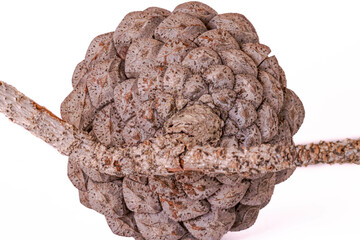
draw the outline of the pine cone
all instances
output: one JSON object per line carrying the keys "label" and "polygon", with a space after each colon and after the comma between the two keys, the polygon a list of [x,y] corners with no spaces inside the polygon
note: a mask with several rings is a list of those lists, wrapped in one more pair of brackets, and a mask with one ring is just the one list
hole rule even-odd
{"label": "pine cone", "polygon": [[[72,80],[73,90],[61,105],[61,117],[79,129],[87,131],[99,142],[108,147],[135,146],[144,141],[160,135],[170,134],[189,148],[198,145],[206,145],[237,148],[268,144],[293,145],[292,137],[303,123],[304,111],[301,101],[294,92],[286,88],[286,77],[275,56],[269,56],[270,48],[260,43],[255,29],[245,16],[235,13],[218,14],[214,9],[200,2],[187,2],[176,7],[173,12],[154,7],[141,11],[132,12],[126,15],[115,31],[97,36],[91,43],[82,62],[77,65]],[[268,204],[274,190],[274,186],[290,177],[295,169],[287,169],[276,173],[260,174],[253,173],[249,176],[229,174],[206,175],[200,172],[191,172],[162,176],[138,176],[132,175],[121,178],[110,177],[87,169],[82,169],[69,158],[68,177],[79,190],[81,203],[103,214],[113,232],[117,235],[149,240],[168,239],[219,239],[229,231],[241,231],[254,224],[260,209]]]}

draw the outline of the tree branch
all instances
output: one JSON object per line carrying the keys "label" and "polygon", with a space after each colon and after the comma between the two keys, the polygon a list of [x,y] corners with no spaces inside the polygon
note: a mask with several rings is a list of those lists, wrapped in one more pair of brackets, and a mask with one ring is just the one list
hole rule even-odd
{"label": "tree branch", "polygon": [[349,139],[332,142],[322,142],[315,144],[292,146],[270,145],[265,144],[254,147],[237,149],[233,148],[223,148],[207,146],[196,146],[188,150],[181,139],[188,137],[182,134],[172,135],[166,135],[147,140],[135,147],[119,148],[107,148],[99,143],[92,140],[90,136],[57,117],[45,108],[39,105],[9,85],[0,81],[0,112],[4,113],[11,121],[22,126],[33,134],[51,145],[63,154],[69,156],[79,164],[82,169],[87,169],[89,173],[103,173],[116,176],[122,176],[132,174],[169,174],[184,171],[201,171],[205,173],[238,173],[244,175],[278,171],[289,168],[305,166],[321,163],[331,164],[338,163],[351,163],[360,164],[360,139],[353,140]]}
{"label": "tree branch", "polygon": [[48,110],[27,97],[12,86],[0,81],[0,111],[13,122],[23,127],[34,135],[40,138],[55,148],[61,153],[68,156],[73,150],[80,143],[82,138],[88,138],[85,134],[81,133],[71,125],[56,116]]}

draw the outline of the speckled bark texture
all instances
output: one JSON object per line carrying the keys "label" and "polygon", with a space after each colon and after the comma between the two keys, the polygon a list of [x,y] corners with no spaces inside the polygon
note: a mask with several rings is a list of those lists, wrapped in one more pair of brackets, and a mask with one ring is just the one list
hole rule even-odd
{"label": "speckled bark texture", "polygon": [[261,208],[265,207],[271,199],[275,186],[290,177],[296,167],[320,163],[360,163],[360,140],[350,140],[295,146],[291,137],[300,129],[305,113],[302,103],[295,93],[286,87],[286,77],[275,56],[270,56],[270,47],[260,43],[255,29],[247,18],[237,13],[218,14],[214,9],[200,2],[187,2],[176,7],[173,12],[164,9],[153,7],[127,14],[114,32],[99,35],[91,42],[84,59],[76,66],[72,80],[73,90],[61,104],[61,120],[4,82],[0,82],[0,110],[12,120],[53,146],[63,154],[69,156],[68,175],[72,183],[79,191],[80,202],[85,206],[103,214],[113,233],[122,236],[148,240],[197,240],[218,240],[229,231],[242,231],[254,224]]}

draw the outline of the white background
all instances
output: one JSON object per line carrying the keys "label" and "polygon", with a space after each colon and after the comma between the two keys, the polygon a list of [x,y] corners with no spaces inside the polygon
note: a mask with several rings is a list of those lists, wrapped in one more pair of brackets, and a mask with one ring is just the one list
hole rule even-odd
{"label": "white background", "polygon": [[[261,42],[269,45],[287,74],[288,87],[295,91],[303,101],[306,111],[305,122],[295,138],[296,144],[322,140],[330,140],[348,137],[360,137],[360,118],[359,103],[360,77],[359,73],[360,55],[360,8],[355,1],[250,1],[203,0],[220,13],[239,12],[246,15],[256,28]],[[0,79],[8,82],[58,115],[60,103],[71,90],[71,78],[74,67],[82,60],[89,43],[97,35],[114,30],[125,14],[131,11],[144,9],[151,6],[158,6],[172,10],[181,1],[141,1],[137,0],[119,1],[8,1],[0,0]],[[30,134],[20,127],[13,124],[0,113],[0,239],[12,240],[27,239],[95,239],[121,239],[109,230],[103,216],[80,205],[76,190],[67,178],[66,171],[67,159],[52,148]],[[360,239],[359,225],[360,207],[360,167],[347,165],[309,167],[297,170],[289,180],[277,186],[272,200],[268,206],[262,210],[255,225],[247,231],[225,235],[224,240],[242,239],[247,240],[274,239],[278,240],[299,239]]]}

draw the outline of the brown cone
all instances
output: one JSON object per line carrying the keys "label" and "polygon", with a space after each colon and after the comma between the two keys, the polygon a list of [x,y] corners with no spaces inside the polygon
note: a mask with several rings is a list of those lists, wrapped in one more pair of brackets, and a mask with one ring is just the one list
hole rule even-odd
{"label": "brown cone", "polygon": [[[220,14],[205,4],[198,2],[189,2],[178,5],[172,13],[164,9],[152,8],[127,14],[114,32],[100,35],[92,41],[84,59],[75,69],[72,82],[74,89],[64,101],[61,107],[62,118],[80,129],[93,132],[99,142],[107,146],[134,146],[152,137],[163,134],[171,134],[188,147],[196,145],[207,145],[239,148],[259,145],[265,143],[291,145],[293,136],[301,126],[304,116],[304,110],[301,102],[294,92],[286,88],[286,77],[275,56],[269,56],[270,48],[260,42],[254,27],[243,15],[235,13]],[[89,169],[81,169],[70,160],[68,171],[69,178],[80,191],[80,199],[83,204],[105,215],[110,228],[117,235],[149,240],[168,239],[219,239],[229,231],[239,231],[250,227],[256,220],[259,210],[269,202],[276,184],[286,180],[293,172],[293,168],[273,174],[264,174],[249,178],[244,176],[220,174],[208,176],[198,172],[161,176],[130,176],[123,178],[108,177],[94,172]],[[185,132],[186,138],[180,138]]]}

